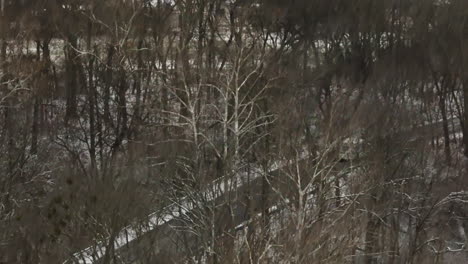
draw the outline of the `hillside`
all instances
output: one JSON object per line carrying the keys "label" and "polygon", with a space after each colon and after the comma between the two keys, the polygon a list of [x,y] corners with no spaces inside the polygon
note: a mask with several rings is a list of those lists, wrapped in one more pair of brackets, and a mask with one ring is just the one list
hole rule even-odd
{"label": "hillside", "polygon": [[468,62],[468,5],[465,1],[321,0],[278,1],[274,0],[2,0],[0,8],[0,263],[100,263],[104,264],[189,263],[208,264],[243,263],[342,263],[367,264],[468,263],[467,241],[468,223],[468,85],[465,66]]}

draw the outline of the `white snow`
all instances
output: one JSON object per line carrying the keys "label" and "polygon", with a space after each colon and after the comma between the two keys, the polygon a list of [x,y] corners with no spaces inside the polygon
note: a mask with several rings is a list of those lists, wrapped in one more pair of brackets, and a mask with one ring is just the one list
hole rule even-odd
{"label": "white snow", "polygon": [[[146,225],[137,229],[132,225],[125,227],[116,237],[114,243],[114,249],[116,250],[135,240],[142,234],[152,231],[157,227],[165,224],[181,215],[186,213],[193,209],[194,205],[189,197],[185,195],[179,202],[175,202],[165,208],[163,211],[168,212],[161,216],[161,212],[155,212],[149,215]],[[238,173],[231,179],[226,179],[223,177],[216,180],[207,188],[201,193],[206,198],[208,202],[216,199],[222,196],[228,190],[236,189],[244,185],[249,178],[251,181],[260,177],[263,175],[262,170],[258,168],[252,170],[249,175],[247,172]],[[103,257],[106,251],[109,238],[105,241],[99,242],[95,245],[89,247],[77,253],[73,254],[73,260],[80,264],[91,264]],[[288,162],[273,162],[268,171],[274,171],[288,164]],[[308,157],[308,152],[303,152],[299,157],[300,159],[304,159]],[[64,263],[69,263],[69,261],[65,261]]]}

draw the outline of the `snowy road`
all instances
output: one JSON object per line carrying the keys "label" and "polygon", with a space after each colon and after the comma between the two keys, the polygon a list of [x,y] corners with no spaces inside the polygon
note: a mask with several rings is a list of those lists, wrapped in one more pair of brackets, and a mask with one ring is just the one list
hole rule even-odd
{"label": "snowy road", "polygon": [[[191,211],[194,207],[193,200],[189,197],[183,197],[178,201],[164,208],[161,213],[160,211],[152,213],[148,217],[147,224],[142,227],[136,228],[133,226],[128,226],[121,230],[116,236],[114,240],[114,249],[116,251],[140,237],[141,235],[149,232]],[[227,192],[241,188],[243,185],[260,178],[265,173],[260,169],[250,169],[248,173],[244,172],[236,174],[236,176],[229,179],[221,178],[213,182],[209,187],[204,190],[201,194],[206,200],[206,202],[212,201],[223,196]],[[74,254],[71,259],[64,262],[65,263],[92,264],[103,258],[109,243],[109,239],[99,242]],[[277,163],[272,165],[268,171],[273,172],[285,165]],[[307,155],[303,153],[301,159],[304,159]]]}

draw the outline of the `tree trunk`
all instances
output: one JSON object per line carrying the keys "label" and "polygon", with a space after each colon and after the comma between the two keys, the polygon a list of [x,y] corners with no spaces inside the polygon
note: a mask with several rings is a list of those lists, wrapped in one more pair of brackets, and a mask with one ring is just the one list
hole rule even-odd
{"label": "tree trunk", "polygon": [[463,83],[463,103],[464,107],[463,126],[463,135],[464,153],[465,157],[468,157],[468,80]]}
{"label": "tree trunk", "polygon": [[77,38],[72,35],[68,37],[68,41],[66,49],[67,58],[66,63],[67,88],[65,86],[66,92],[66,109],[65,124],[68,125],[68,121],[73,118],[77,117],[77,94],[78,90],[77,69],[76,64],[77,54],[75,50],[77,47]]}
{"label": "tree trunk", "polygon": [[449,166],[451,163],[451,159],[450,138],[450,134],[448,126],[448,121],[446,105],[445,91],[443,91],[439,96],[439,106],[440,108],[443,121],[443,125],[444,145],[444,150],[446,155],[446,159]]}
{"label": "tree trunk", "polygon": [[32,128],[31,137],[31,146],[30,153],[34,156],[37,152],[38,137],[39,129],[39,115],[40,101],[38,97],[36,96],[34,100],[33,113]]}
{"label": "tree trunk", "polygon": [[113,44],[110,44],[108,48],[105,74],[104,83],[104,94],[103,98],[104,108],[104,121],[108,123],[112,122],[111,121],[111,118],[109,105],[110,101],[110,91],[112,84],[113,75],[112,62],[115,51],[115,48]]}
{"label": "tree trunk", "polygon": [[93,69],[94,65],[94,58],[90,58],[88,65],[88,74],[89,78],[88,81],[88,104],[89,126],[89,132],[90,142],[89,151],[92,169],[94,174],[96,168],[96,128],[95,113],[96,97],[95,99],[96,90],[93,79],[94,77],[94,73]]}

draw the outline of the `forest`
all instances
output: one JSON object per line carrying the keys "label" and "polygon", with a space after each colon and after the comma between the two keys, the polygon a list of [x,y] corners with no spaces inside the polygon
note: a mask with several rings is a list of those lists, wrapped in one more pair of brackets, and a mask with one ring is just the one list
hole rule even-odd
{"label": "forest", "polygon": [[468,264],[468,68],[468,1],[462,0],[43,0],[0,0],[0,263],[39,264],[171,264],[318,264]]}

